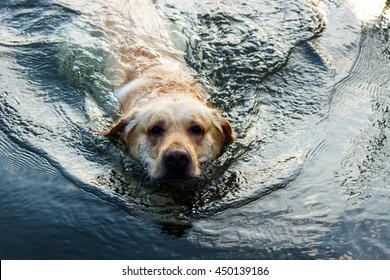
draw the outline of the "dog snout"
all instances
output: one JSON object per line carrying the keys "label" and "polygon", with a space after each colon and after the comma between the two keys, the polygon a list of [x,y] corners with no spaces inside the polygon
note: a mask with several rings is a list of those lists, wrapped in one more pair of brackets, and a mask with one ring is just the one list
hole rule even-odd
{"label": "dog snout", "polygon": [[187,166],[190,162],[190,156],[188,152],[184,149],[171,149],[167,151],[166,152],[164,156],[164,161],[166,165],[172,168],[182,168]]}

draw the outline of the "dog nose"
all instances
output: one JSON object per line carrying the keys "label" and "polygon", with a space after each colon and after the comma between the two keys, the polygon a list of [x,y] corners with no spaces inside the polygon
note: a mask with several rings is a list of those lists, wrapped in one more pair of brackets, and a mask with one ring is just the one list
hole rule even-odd
{"label": "dog nose", "polygon": [[169,150],[165,153],[164,158],[165,163],[172,167],[182,167],[186,165],[190,162],[190,158],[189,154],[186,150],[182,149],[172,149],[170,150]]}

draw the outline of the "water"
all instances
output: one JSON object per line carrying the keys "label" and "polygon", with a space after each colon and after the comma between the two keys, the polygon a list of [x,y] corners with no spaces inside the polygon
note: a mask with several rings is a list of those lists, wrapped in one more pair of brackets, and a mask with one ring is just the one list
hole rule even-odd
{"label": "water", "polygon": [[[161,0],[154,4],[169,21],[172,39],[198,78],[210,93],[210,101],[231,120],[238,138],[207,170],[209,180],[183,186],[179,189],[159,188],[145,180],[143,170],[124,153],[122,143],[103,138],[98,131],[108,128],[118,114],[114,90],[120,86],[121,66],[114,50],[127,35],[112,41],[101,19],[101,1],[19,1],[5,0],[0,5],[0,256],[4,259],[215,259],[388,259],[390,255],[389,225],[390,197],[389,131],[390,75],[389,13],[383,1],[378,1],[369,9],[360,1],[210,1],[189,1]],[[132,8],[125,4],[123,10]]]}

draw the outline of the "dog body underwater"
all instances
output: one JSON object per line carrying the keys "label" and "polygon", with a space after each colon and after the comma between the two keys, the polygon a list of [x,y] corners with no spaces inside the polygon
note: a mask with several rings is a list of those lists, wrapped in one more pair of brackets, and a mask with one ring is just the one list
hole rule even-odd
{"label": "dog body underwater", "polygon": [[[113,1],[106,5],[107,14],[106,25],[112,35],[126,42],[114,51],[120,56],[120,61],[125,67],[123,85],[116,93],[124,116],[108,130],[102,131],[104,135],[110,136],[119,135],[124,139],[128,151],[131,157],[141,162],[146,168],[151,179],[156,180],[167,180],[186,179],[201,176],[201,165],[211,161],[219,155],[225,142],[236,140],[230,123],[216,110],[207,103],[205,90],[197,83],[187,67],[182,54],[175,49],[167,31],[167,25],[149,0],[132,0],[128,1]],[[118,26],[118,16],[122,16],[127,23],[122,22]],[[126,2],[126,7],[118,8]]]}

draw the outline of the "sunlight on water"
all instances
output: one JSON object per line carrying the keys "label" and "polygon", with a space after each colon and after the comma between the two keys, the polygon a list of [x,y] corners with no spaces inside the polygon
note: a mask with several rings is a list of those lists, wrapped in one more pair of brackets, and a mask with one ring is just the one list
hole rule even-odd
{"label": "sunlight on water", "polygon": [[347,0],[347,4],[352,10],[358,19],[364,22],[369,23],[374,23],[377,19],[382,13],[383,12],[386,5],[386,0],[375,0],[371,1],[357,0]]}

